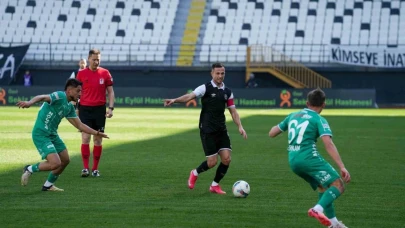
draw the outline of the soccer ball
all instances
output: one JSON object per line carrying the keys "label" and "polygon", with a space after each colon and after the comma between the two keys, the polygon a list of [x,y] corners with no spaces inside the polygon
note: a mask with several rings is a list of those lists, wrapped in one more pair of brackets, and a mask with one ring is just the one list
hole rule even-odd
{"label": "soccer ball", "polygon": [[232,191],[235,197],[240,198],[245,198],[249,195],[250,191],[250,187],[248,183],[246,181],[240,180],[235,182],[232,188]]}

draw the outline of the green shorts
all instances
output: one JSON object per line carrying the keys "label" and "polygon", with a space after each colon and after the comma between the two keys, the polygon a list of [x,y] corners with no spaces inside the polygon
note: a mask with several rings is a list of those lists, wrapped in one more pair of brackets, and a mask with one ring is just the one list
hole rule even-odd
{"label": "green shorts", "polygon": [[327,189],[331,183],[340,178],[340,176],[334,168],[327,162],[321,157],[315,157],[303,159],[298,156],[290,159],[290,166],[293,172],[302,178],[310,184],[313,190],[316,190],[319,185]]}
{"label": "green shorts", "polygon": [[47,156],[52,153],[59,153],[65,150],[67,148],[61,138],[57,135],[52,135],[47,137],[43,136],[33,135],[32,138],[35,145],[42,159],[46,159]]}

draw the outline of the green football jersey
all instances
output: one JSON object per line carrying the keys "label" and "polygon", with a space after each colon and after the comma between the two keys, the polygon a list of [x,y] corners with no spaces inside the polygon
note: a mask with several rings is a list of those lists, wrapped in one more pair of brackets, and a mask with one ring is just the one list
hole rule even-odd
{"label": "green football jersey", "polygon": [[316,156],[320,156],[317,150],[316,146],[317,138],[326,135],[332,136],[332,132],[326,119],[321,116],[316,112],[310,109],[305,108],[303,110],[289,114],[278,126],[281,131],[288,131],[288,151],[290,155],[291,160],[295,155],[299,155],[307,158]]}
{"label": "green football jersey", "polygon": [[59,125],[61,121],[64,117],[69,118],[77,118],[74,106],[68,101],[65,92],[59,91],[50,94],[51,103],[44,102],[41,107],[39,111],[33,130],[33,135],[44,136],[48,136],[57,134],[57,130]]}

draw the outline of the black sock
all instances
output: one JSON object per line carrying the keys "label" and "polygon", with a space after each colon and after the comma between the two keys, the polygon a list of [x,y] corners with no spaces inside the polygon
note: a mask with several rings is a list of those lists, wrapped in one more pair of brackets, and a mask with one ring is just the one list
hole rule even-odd
{"label": "black sock", "polygon": [[199,174],[208,170],[209,169],[207,161],[203,161],[205,162],[202,162],[198,168],[196,170],[198,174]]}
{"label": "black sock", "polygon": [[225,165],[221,162],[217,169],[215,178],[214,179],[215,182],[218,183],[221,181],[221,180],[225,175],[227,171],[229,166]]}

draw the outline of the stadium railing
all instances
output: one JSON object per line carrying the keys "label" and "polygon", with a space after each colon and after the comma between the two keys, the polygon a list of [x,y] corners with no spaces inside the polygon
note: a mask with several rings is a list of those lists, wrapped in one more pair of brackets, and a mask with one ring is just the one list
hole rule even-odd
{"label": "stadium railing", "polygon": [[[38,65],[61,66],[66,66],[76,62],[81,58],[86,58],[90,48],[96,48],[101,49],[103,65],[126,66],[156,66],[177,67],[176,62],[179,57],[179,51],[181,44],[118,44],[94,43],[90,44],[84,43],[30,43],[30,47],[26,55],[25,63],[30,63]],[[219,45],[205,45],[198,44],[189,46],[195,46],[195,53],[190,51],[190,55],[194,55],[192,66],[208,66],[213,62],[219,61],[224,63],[229,66],[236,66],[241,67],[245,66],[248,45],[227,45],[223,44]],[[304,45],[284,44],[276,44],[268,46],[284,54],[294,60],[308,66],[327,67],[335,65],[331,59],[331,55],[329,45],[319,44]],[[1,46],[18,46],[26,43],[0,43]],[[405,51],[405,45],[395,47]],[[183,52],[182,57],[189,54]],[[343,47],[348,45],[339,45]],[[357,48],[362,45],[356,45]]]}

